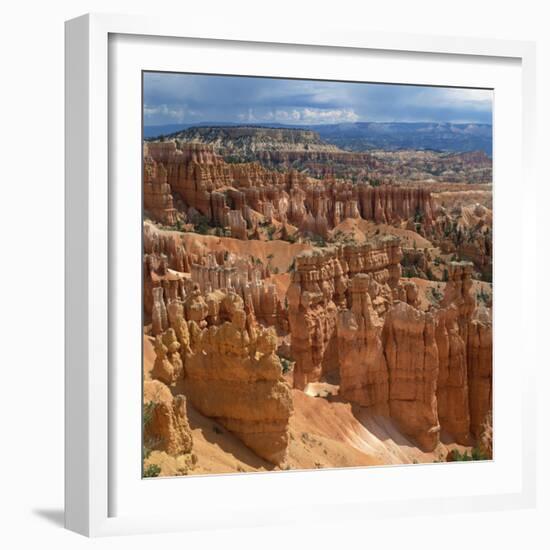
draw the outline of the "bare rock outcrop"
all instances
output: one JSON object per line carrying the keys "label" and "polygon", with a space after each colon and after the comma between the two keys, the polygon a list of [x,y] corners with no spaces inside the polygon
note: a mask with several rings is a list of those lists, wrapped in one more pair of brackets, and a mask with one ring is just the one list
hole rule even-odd
{"label": "bare rock outcrop", "polygon": [[[276,285],[269,281],[270,273],[268,261],[263,263],[252,256],[244,257],[223,251],[210,251],[205,247],[197,246],[190,250],[185,247],[184,240],[176,232],[161,230],[147,222],[144,226],[144,311],[146,324],[151,323],[151,331],[154,336],[161,334],[170,326],[178,333],[186,328],[174,319],[182,316],[176,309],[200,308],[199,319],[206,319],[208,306],[206,300],[209,294],[218,291],[235,292],[241,296],[245,304],[263,324],[288,331],[287,311],[277,291]],[[190,311],[184,311],[183,316],[191,320],[194,314]],[[178,335],[181,346],[186,346]]]}
{"label": "bare rock outcrop", "polygon": [[177,217],[177,211],[174,207],[172,192],[171,188],[167,181],[167,171],[163,164],[157,162],[149,155],[147,143],[144,148],[143,201],[144,209],[157,220],[166,225],[172,225],[176,223]]}
{"label": "bare rock outcrop", "polygon": [[476,310],[469,327],[467,351],[468,359],[468,386],[469,390],[470,430],[476,439],[480,439],[486,430],[487,418],[492,414],[492,379],[493,375],[492,364],[493,360],[492,347],[492,320],[489,310],[483,307]]}
{"label": "bare rock outcrop", "polygon": [[220,304],[220,319],[227,319],[218,325],[211,325],[201,329],[195,321],[190,321],[191,350],[186,359],[183,388],[194,407],[206,416],[213,418],[233,433],[261,457],[276,464],[284,462],[289,441],[288,428],[289,419],[293,409],[289,388],[283,378],[280,361],[275,352],[277,341],[274,330],[254,326],[252,320],[247,318],[242,299],[234,293],[225,295]]}
{"label": "bare rock outcrop", "polygon": [[174,385],[183,373],[183,362],[179,351],[181,347],[175,332],[171,327],[163,333],[156,336],[154,346],[156,357],[151,373],[151,377],[160,381],[169,386]]}
{"label": "bare rock outcrop", "polygon": [[396,420],[405,434],[415,439],[423,450],[430,451],[437,446],[442,428],[459,443],[469,445],[479,440],[486,431],[487,419],[492,407],[492,331],[490,310],[476,306],[472,291],[472,263],[455,261],[449,265],[449,278],[443,295],[434,303],[420,300],[418,285],[413,280],[400,278],[402,253],[397,239],[384,238],[363,244],[320,249],[296,256],[292,282],[287,293],[295,387],[302,389],[309,383],[325,380],[334,373],[339,380],[341,397],[380,414],[387,414]]}
{"label": "bare rock outcrop", "polygon": [[168,327],[168,317],[164,299],[164,291],[162,287],[159,286],[152,289],[153,300],[152,315],[152,332],[154,336],[162,334]]}
{"label": "bare rock outcrop", "polygon": [[[165,224],[175,223],[177,217],[197,222],[203,217],[212,225],[229,228],[232,236],[245,240],[256,231],[259,223],[289,223],[306,233],[327,237],[329,231],[347,218],[362,218],[380,223],[398,224],[411,219],[428,231],[433,224],[434,208],[429,190],[421,188],[383,185],[375,188],[364,182],[356,185],[351,180],[337,179],[329,173],[319,180],[292,169],[281,171],[268,169],[257,162],[229,163],[216,153],[214,146],[198,143],[167,141],[147,143],[145,161],[146,172],[145,185],[146,204],[153,218]],[[181,199],[181,212],[173,209],[175,192]],[[358,154],[341,152],[344,156],[352,158]]]}
{"label": "bare rock outcrop", "polygon": [[145,380],[144,385],[143,399],[144,407],[144,443],[148,451],[157,450],[172,455],[186,454],[192,452],[193,442],[192,435],[187,417],[186,398],[182,395],[173,396],[169,388],[158,380]]}
{"label": "bare rock outcrop", "polygon": [[435,320],[431,313],[421,311],[403,302],[399,302],[388,312],[384,328],[384,352],[388,363],[389,383],[389,403],[391,416],[396,419],[402,428],[404,433],[413,437],[424,451],[432,451],[439,441],[440,426],[439,425],[436,392],[438,380],[439,362],[438,350],[435,338]]}
{"label": "bare rock outcrop", "polygon": [[471,443],[470,430],[470,418],[468,376],[468,355],[467,345],[470,322],[475,306],[475,302],[471,292],[472,282],[472,264],[465,262],[455,262],[450,264],[449,278],[438,314],[436,336],[440,360],[439,376],[437,390],[439,418],[442,428],[454,436],[459,443],[466,444]]}
{"label": "bare rock outcrop", "polygon": [[[359,278],[355,285],[365,284],[370,288],[371,306],[376,314],[383,315],[391,303],[399,281],[401,253],[398,240],[391,237],[384,237],[373,243],[353,244],[302,253],[295,258],[295,269],[287,295],[292,354],[296,363],[294,369],[294,386],[302,390],[309,382],[317,382],[323,374],[338,369],[340,352],[337,337],[338,310],[345,308],[352,299],[348,292],[349,280],[359,274],[368,274],[368,283],[362,283]],[[349,315],[339,320],[342,327],[354,325]],[[357,308],[361,307],[357,298]],[[345,347],[345,337],[342,342]]]}
{"label": "bare rock outcrop", "polygon": [[289,324],[291,335],[292,356],[296,362],[294,370],[294,387],[303,390],[308,383],[318,381],[321,375],[337,363],[338,348],[336,341],[337,308],[334,299],[338,300],[339,291],[344,291],[343,271],[334,248],[323,252],[316,251],[300,254],[295,259],[295,270],[287,293]]}
{"label": "bare rock outcrop", "polygon": [[382,332],[384,325],[384,320],[378,314],[374,308],[371,295],[373,284],[373,278],[367,274],[359,273],[352,278],[350,284],[350,308],[339,311],[338,316],[338,338],[340,382],[340,393],[343,398],[366,407],[372,407],[373,411],[384,414],[388,414],[389,387],[388,370],[382,339]]}
{"label": "bare rock outcrop", "polygon": [[361,210],[361,216],[365,219],[371,219],[379,223],[393,223],[404,220],[413,219],[420,225],[429,227],[433,224],[434,216],[434,206],[430,190],[420,187],[412,187],[383,185],[378,187],[373,187],[362,183],[359,187],[359,203]]}

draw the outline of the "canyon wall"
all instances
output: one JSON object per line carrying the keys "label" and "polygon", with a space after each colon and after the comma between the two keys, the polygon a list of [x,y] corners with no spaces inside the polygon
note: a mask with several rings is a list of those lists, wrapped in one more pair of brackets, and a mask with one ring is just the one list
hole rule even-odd
{"label": "canyon wall", "polygon": [[383,319],[375,310],[369,289],[372,285],[372,280],[367,274],[359,273],[351,278],[349,291],[350,297],[350,307],[341,309],[338,314],[338,335],[337,339],[340,356],[339,364],[340,378],[340,394],[346,399],[366,407],[370,407],[376,412],[383,414],[389,414],[388,402],[389,398],[389,387],[388,368],[382,341],[382,333],[384,325]]}
{"label": "canyon wall", "polygon": [[177,218],[177,212],[174,206],[173,201],[172,190],[167,181],[167,173],[166,169],[162,163],[158,163],[148,154],[148,146],[144,145],[144,152],[143,189],[143,208],[156,220],[166,225],[175,225]]}
{"label": "canyon wall", "polygon": [[242,299],[235,294],[225,294],[219,303],[220,318],[228,320],[218,325],[208,325],[203,328],[195,321],[190,321],[192,338],[191,351],[186,360],[183,386],[185,393],[196,408],[204,415],[215,419],[238,437],[259,456],[275,464],[284,462],[289,441],[288,432],[288,422],[293,409],[290,390],[283,377],[280,361],[275,352],[277,345],[276,335],[273,329],[265,329],[257,325],[245,311]]}
{"label": "canyon wall", "polygon": [[[311,252],[302,253],[295,258],[295,269],[292,275],[292,281],[287,293],[289,324],[292,337],[291,344],[293,357],[296,361],[294,372],[294,386],[301,389],[310,382],[317,382],[324,373],[337,368],[340,347],[336,338],[338,318],[338,310],[347,307],[349,279],[360,273],[368,274],[368,281],[364,282],[377,290],[372,306],[376,312],[384,313],[392,298],[392,293],[399,279],[401,268],[399,263],[401,251],[397,239],[390,237],[384,237],[377,244],[367,243],[317,249]],[[344,383],[343,393],[347,389]]]}
{"label": "canyon wall", "polygon": [[433,316],[430,312],[424,312],[404,302],[396,302],[387,315],[384,328],[384,353],[388,364],[389,384],[389,401],[390,415],[397,420],[405,434],[413,437],[423,450],[433,450],[439,441],[440,426],[438,418],[437,398],[436,394],[438,378],[439,359],[435,336],[435,324]]}
{"label": "canyon wall", "polygon": [[[247,308],[241,296],[233,292],[216,290],[205,296],[196,284],[193,289],[188,291],[184,300],[172,297],[166,305],[164,289],[158,286],[155,292],[155,308],[168,312],[159,324],[154,348],[156,356],[151,376],[157,381],[184,393],[195,408],[204,415],[214,419],[238,437],[259,456],[275,464],[280,464],[285,460],[288,443],[288,422],[293,409],[289,385],[284,381],[280,360],[275,353],[277,338],[273,328],[265,328],[258,324],[252,309]],[[175,419],[171,424],[166,420],[163,425],[177,425]],[[164,431],[172,429],[165,426]]]}
{"label": "canyon wall", "polygon": [[441,429],[466,446],[479,441],[492,406],[492,327],[490,311],[480,306],[476,308],[472,292],[472,265],[466,262],[450,263],[449,280],[437,304],[422,307],[417,286],[412,280],[400,279],[402,254],[398,239],[386,237],[373,242],[317,250],[297,256],[292,281],[287,294],[292,356],[296,362],[294,369],[294,386],[302,390],[310,383],[319,382],[335,372],[339,375],[340,397],[368,408],[374,413],[388,415],[396,420],[404,433],[414,438],[423,450],[433,450],[439,442]]}
{"label": "canyon wall", "polygon": [[178,232],[162,231],[147,222],[144,226],[144,253],[143,274],[145,322],[152,322],[152,334],[155,336],[168,328],[167,316],[169,312],[165,310],[164,300],[159,300],[158,296],[164,296],[167,301],[183,300],[197,288],[206,296],[215,291],[231,291],[236,293],[243,299],[246,308],[251,310],[259,321],[267,325],[283,329],[287,328],[287,312],[274,284],[267,280],[271,274],[266,264],[261,262],[255,262],[252,257],[247,258],[223,251],[211,251],[204,247],[195,247],[193,251],[188,250]]}
{"label": "canyon wall", "polygon": [[175,216],[169,196],[177,196],[181,202],[177,212],[183,222],[198,223],[203,217],[212,225],[229,228],[233,237],[245,239],[262,223],[287,223],[303,231],[326,237],[329,231],[346,218],[362,218],[381,223],[397,223],[413,218],[428,230],[433,223],[434,209],[430,193],[422,188],[401,187],[384,185],[377,187],[329,176],[321,180],[310,177],[291,169],[281,172],[264,168],[260,163],[228,163],[215,153],[213,146],[191,143],[177,145],[174,141],[146,143],[144,161],[147,174],[145,184],[145,207],[153,219],[166,223]]}

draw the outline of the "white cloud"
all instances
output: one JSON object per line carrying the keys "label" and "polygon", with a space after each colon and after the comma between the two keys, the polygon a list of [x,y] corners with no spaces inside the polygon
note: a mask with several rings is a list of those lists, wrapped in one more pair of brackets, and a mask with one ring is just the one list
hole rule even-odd
{"label": "white cloud", "polygon": [[438,93],[436,94],[434,103],[441,106],[445,106],[449,107],[454,106],[470,110],[491,110],[493,95],[493,90],[471,89],[447,88],[449,89],[438,89]]}
{"label": "white cloud", "polygon": [[176,122],[174,123],[184,122],[186,113],[184,107],[170,107],[165,104],[164,104],[153,107],[144,104],[144,117],[147,119],[156,119],[160,118],[169,120],[171,122]]}
{"label": "white cloud", "polygon": [[281,109],[265,111],[257,111],[250,109],[246,112],[238,115],[239,120],[249,122],[273,122],[293,124],[306,123],[310,124],[323,123],[354,122],[360,119],[353,109],[327,109],[305,108],[292,108],[290,109]]}

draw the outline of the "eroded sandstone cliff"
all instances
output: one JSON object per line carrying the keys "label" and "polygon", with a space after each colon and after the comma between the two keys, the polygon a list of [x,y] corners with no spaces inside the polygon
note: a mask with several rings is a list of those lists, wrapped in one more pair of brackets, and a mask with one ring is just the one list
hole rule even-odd
{"label": "eroded sandstone cliff", "polygon": [[146,380],[144,384],[143,396],[144,408],[144,446],[148,446],[147,452],[154,450],[164,451],[171,455],[189,454],[192,450],[193,442],[187,417],[186,398],[180,394],[173,396],[168,387],[158,380]]}
{"label": "eroded sandstone cliff", "polygon": [[289,387],[283,379],[280,361],[275,352],[277,341],[275,331],[257,326],[245,311],[243,301],[238,295],[229,293],[220,300],[220,317],[227,320],[218,325],[210,325],[201,329],[195,321],[190,321],[192,340],[191,351],[186,360],[183,389],[193,404],[202,414],[215,419],[238,437],[261,457],[276,464],[284,462],[288,445],[288,425],[293,406]]}
{"label": "eroded sandstone cliff", "polygon": [[[257,162],[239,163],[227,163],[208,144],[165,142],[146,143],[144,161],[146,169],[145,188],[145,209],[153,219],[172,226],[177,220],[197,224],[204,219],[212,226],[229,229],[231,236],[246,240],[262,224],[289,224],[303,232],[327,238],[329,230],[348,218],[362,218],[381,223],[398,223],[414,217],[428,232],[433,224],[433,206],[430,192],[426,189],[383,185],[375,188],[364,182],[355,184],[352,180],[336,179],[330,175],[320,180],[294,170],[279,171],[267,169]],[[173,207],[179,199],[180,205],[176,212]]]}
{"label": "eroded sandstone cliff", "polygon": [[[261,457],[276,464],[284,461],[288,444],[288,424],[292,409],[289,386],[283,378],[280,360],[275,353],[277,338],[273,328],[265,328],[258,324],[251,309],[247,309],[242,298],[234,292],[217,290],[204,296],[196,285],[187,295],[184,301],[171,300],[166,307],[169,327],[156,337],[155,347],[156,357],[151,374],[153,378],[175,387],[174,391],[182,391],[198,411],[222,424]],[[158,300],[164,301],[162,286],[158,288]]]}
{"label": "eroded sandstone cliff", "polygon": [[431,451],[439,444],[441,428],[464,446],[479,441],[491,407],[492,392],[491,314],[484,306],[477,307],[472,292],[472,265],[466,262],[450,263],[449,279],[438,303],[423,307],[414,281],[400,279],[401,250],[397,239],[385,238],[361,246],[349,245],[300,254],[296,259],[296,267],[288,293],[292,353],[295,360],[294,386],[301,389],[336,372],[339,376],[340,396],[380,414],[388,414],[397,421],[404,433],[415,438],[421,448]]}

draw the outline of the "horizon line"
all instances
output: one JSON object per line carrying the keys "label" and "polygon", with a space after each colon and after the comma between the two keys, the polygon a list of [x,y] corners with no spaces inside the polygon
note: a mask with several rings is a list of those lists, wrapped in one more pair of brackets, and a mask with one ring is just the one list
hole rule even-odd
{"label": "horizon line", "polygon": [[389,121],[362,120],[359,121],[322,122],[301,124],[295,124],[284,122],[277,122],[261,121],[253,123],[251,122],[245,123],[229,121],[209,122],[210,121],[187,122],[170,122],[158,124],[146,124],[144,121],[144,126],[160,126],[186,124],[193,126],[213,126],[234,125],[248,127],[273,124],[278,124],[288,126],[315,126],[343,124],[363,124],[367,123],[374,124],[454,124],[458,125],[473,124],[483,126],[492,126],[492,122],[463,121],[459,122],[447,121]]}

